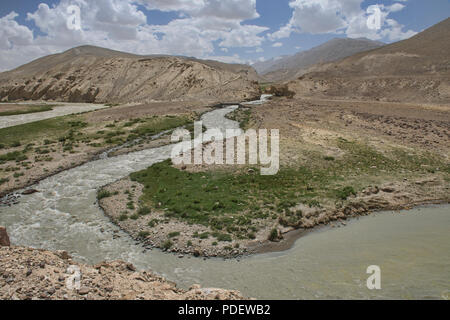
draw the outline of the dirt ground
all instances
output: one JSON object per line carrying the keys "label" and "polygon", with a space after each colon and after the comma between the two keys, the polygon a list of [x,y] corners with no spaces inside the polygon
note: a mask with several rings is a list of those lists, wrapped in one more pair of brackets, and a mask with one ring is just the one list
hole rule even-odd
{"label": "dirt ground", "polygon": [[448,159],[450,147],[450,105],[417,104],[403,103],[331,100],[321,99],[281,99],[277,98],[264,105],[253,108],[253,126],[270,129],[274,128],[279,129],[282,138],[287,140],[296,139],[303,144],[302,138],[310,141],[319,146],[325,147],[327,140],[341,136],[359,140],[373,140],[381,143],[422,149],[440,154]]}
{"label": "dirt ground", "polygon": [[214,105],[214,103],[207,103],[199,101],[195,102],[189,101],[191,102],[152,102],[143,104],[118,106],[111,109],[102,110],[90,113],[86,120],[93,123],[105,121],[119,121],[135,119],[148,116],[173,114],[172,115],[189,113],[192,112],[197,112],[201,113],[208,110],[210,105]]}

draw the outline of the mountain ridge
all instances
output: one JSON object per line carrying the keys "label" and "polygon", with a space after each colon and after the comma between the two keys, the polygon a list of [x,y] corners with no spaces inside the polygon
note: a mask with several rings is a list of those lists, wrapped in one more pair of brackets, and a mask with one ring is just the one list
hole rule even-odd
{"label": "mountain ridge", "polygon": [[212,101],[242,101],[259,96],[258,77],[255,70],[247,65],[227,64],[216,61],[177,56],[161,55],[139,55],[93,46],[86,45],[70,49],[63,52],[43,57],[12,70],[0,73],[0,100],[5,101],[28,100],[56,100],[70,102],[118,103],[131,102],[145,102],[155,100],[195,100],[200,99]]}
{"label": "mountain ridge", "polygon": [[372,99],[384,101],[450,103],[450,18],[441,22],[408,39],[384,46],[370,51],[358,53],[352,56],[334,62],[313,66],[302,75],[289,83],[289,88],[298,95],[306,96],[313,95],[320,95],[327,98]]}
{"label": "mountain ridge", "polygon": [[276,60],[266,68],[261,68],[261,64],[257,65],[258,69],[263,70],[260,74],[263,78],[270,82],[275,82],[293,80],[310,67],[317,64],[335,61],[353,55],[353,54],[378,48],[384,45],[384,43],[363,38],[354,39],[350,38],[334,38],[320,45],[305,51],[298,52],[297,54]]}

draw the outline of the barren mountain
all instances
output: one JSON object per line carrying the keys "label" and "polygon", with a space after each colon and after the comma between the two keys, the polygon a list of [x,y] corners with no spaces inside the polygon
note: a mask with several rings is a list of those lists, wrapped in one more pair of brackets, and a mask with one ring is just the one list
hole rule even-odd
{"label": "barren mountain", "polygon": [[310,68],[307,74],[288,84],[291,90],[303,96],[319,94],[328,97],[373,99],[378,100],[410,102],[431,102],[446,103],[450,102],[450,18],[449,18],[409,39],[366,52],[357,54],[334,63],[319,65]]}
{"label": "barren mountain", "polygon": [[292,56],[284,55],[286,56],[281,56],[270,59],[266,61],[261,62],[257,62],[252,65],[252,67],[256,70],[259,75],[263,75],[264,74],[270,69],[274,66],[278,64],[282,59],[285,59],[290,57]]}
{"label": "barren mountain", "polygon": [[259,71],[263,78],[269,81],[274,82],[292,80],[304,73],[308,68],[316,64],[334,61],[350,56],[357,53],[370,50],[381,47],[384,43],[363,39],[337,38],[329,41],[319,46],[309,50],[300,52],[293,56],[287,56],[272,62],[269,61],[267,67],[263,68],[260,64],[257,66],[262,72]]}
{"label": "barren mountain", "polygon": [[0,74],[0,99],[4,101],[27,100],[56,100],[70,102],[122,103],[127,102],[146,102],[152,100],[185,100],[240,101],[253,98],[259,95],[256,72],[249,66],[233,64],[226,64],[215,61],[207,61],[184,57],[162,56],[141,56],[90,46],[82,46],[57,54],[44,57],[13,70]]}

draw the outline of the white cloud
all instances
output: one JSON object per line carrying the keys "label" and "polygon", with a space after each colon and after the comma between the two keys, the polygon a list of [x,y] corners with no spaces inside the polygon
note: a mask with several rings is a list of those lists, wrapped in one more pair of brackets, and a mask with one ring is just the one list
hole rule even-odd
{"label": "white cloud", "polygon": [[292,0],[289,5],[293,10],[292,16],[288,23],[283,26],[277,31],[268,35],[268,38],[273,41],[284,38],[289,37],[292,32],[300,32],[313,34],[336,33],[345,33],[349,38],[364,37],[375,40],[386,38],[392,41],[403,39],[415,34],[413,30],[403,31],[404,26],[391,19],[387,19],[390,13],[403,10],[406,6],[403,4],[396,2],[391,5],[378,5],[381,12],[381,30],[371,30],[367,25],[368,14],[361,6],[365,0]]}
{"label": "white cloud", "polygon": [[279,42],[277,42],[273,44],[272,47],[279,48],[277,47],[282,47],[283,45],[283,43]]}
{"label": "white cloud", "polygon": [[32,43],[33,39],[33,34],[26,26],[20,26],[14,19],[19,15],[12,11],[11,13],[0,19],[0,50],[9,49],[15,45],[27,45]]}
{"label": "white cloud", "polygon": [[[46,4],[40,4],[35,12],[27,13],[27,19],[33,21],[43,35],[33,37],[33,31],[26,26],[20,25],[15,19],[18,14],[12,13],[0,19],[0,68],[7,70],[43,55],[59,52],[83,44],[88,44],[141,54],[150,54],[155,53],[193,56],[201,58],[212,57],[215,50],[214,43],[218,41],[219,46],[225,49],[233,47],[260,47],[265,38],[260,34],[269,28],[243,23],[243,21],[259,17],[256,8],[256,0],[98,0],[94,1],[76,0],[61,0],[58,4],[50,7]],[[138,7],[139,3],[149,9],[164,11],[178,11],[178,17],[165,25],[152,25],[147,23],[147,17]],[[67,26],[68,6],[75,4],[81,8],[81,30],[69,30]],[[236,57],[232,55],[231,60],[236,61]]]}

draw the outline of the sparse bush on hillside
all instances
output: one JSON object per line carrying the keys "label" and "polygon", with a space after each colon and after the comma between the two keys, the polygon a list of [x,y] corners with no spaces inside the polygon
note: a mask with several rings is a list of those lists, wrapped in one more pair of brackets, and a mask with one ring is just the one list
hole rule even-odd
{"label": "sparse bush on hillside", "polygon": [[271,94],[277,97],[283,97],[292,98],[295,96],[295,92],[289,90],[288,86],[286,85],[273,85],[265,89],[265,91],[267,94]]}

